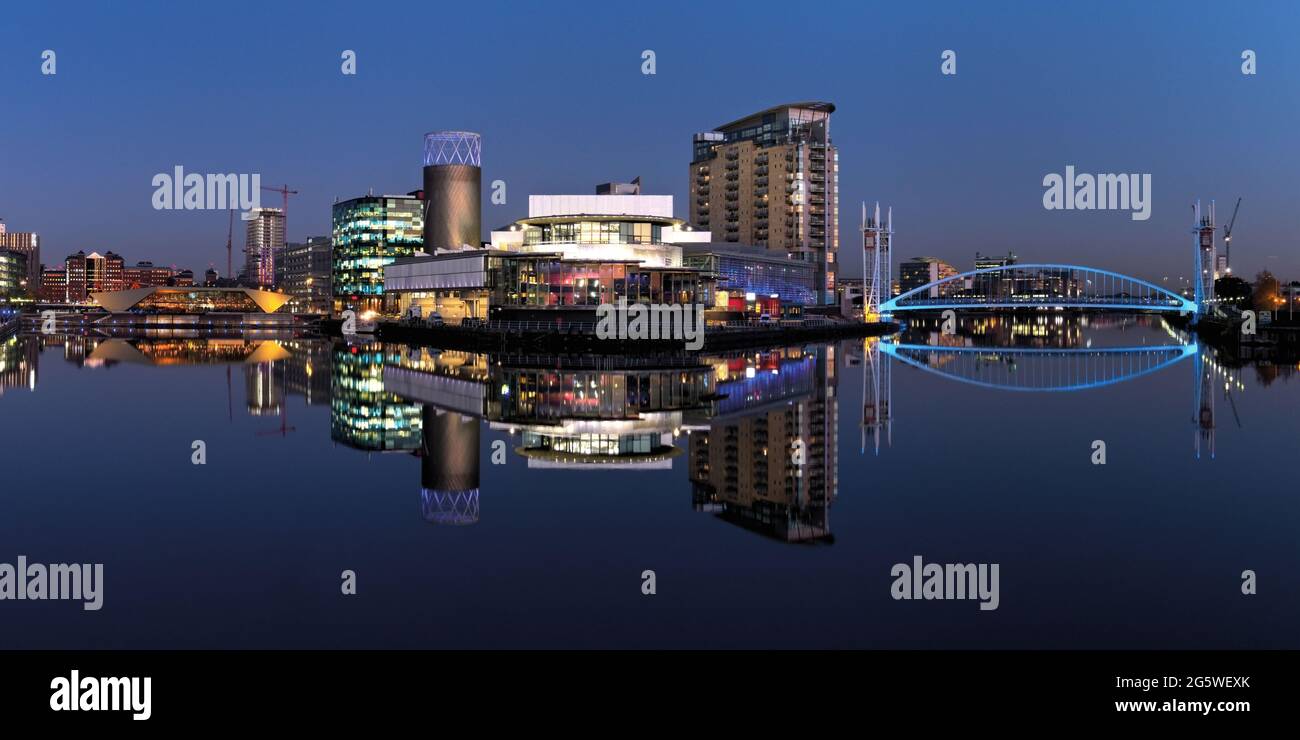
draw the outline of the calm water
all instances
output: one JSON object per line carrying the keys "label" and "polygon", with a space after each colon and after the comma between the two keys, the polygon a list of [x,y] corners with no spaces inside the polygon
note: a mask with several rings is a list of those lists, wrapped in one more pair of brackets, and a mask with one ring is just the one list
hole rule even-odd
{"label": "calm water", "polygon": [[[0,342],[0,562],[104,562],[104,609],[85,613],[76,602],[0,602],[0,648],[185,647],[1300,647],[1300,479],[1296,475],[1298,384],[1294,365],[1231,369],[1157,319],[1049,317],[1018,321],[969,318],[955,337],[921,324],[888,343],[856,341],[713,357],[623,359],[601,368],[593,358],[490,356],[388,345],[338,342],[20,337]],[[1000,609],[982,612],[975,601],[893,601],[890,568],[916,555],[931,563],[1000,563]],[[358,595],[340,595],[343,570],[357,573]],[[1240,593],[1244,569],[1258,573],[1258,595]],[[657,594],[641,594],[641,572],[655,570]],[[1091,464],[1093,440],[1106,443],[1107,465]],[[207,465],[191,464],[194,440],[206,442]]]}

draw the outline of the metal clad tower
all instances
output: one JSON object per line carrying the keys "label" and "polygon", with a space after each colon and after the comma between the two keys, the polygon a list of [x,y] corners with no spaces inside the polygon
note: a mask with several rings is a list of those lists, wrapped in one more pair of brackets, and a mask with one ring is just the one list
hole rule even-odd
{"label": "metal clad tower", "polygon": [[426,210],[423,227],[424,250],[431,254],[440,249],[480,248],[481,242],[481,139],[478,133],[459,131],[438,131],[425,134],[423,164],[423,184],[426,202]]}

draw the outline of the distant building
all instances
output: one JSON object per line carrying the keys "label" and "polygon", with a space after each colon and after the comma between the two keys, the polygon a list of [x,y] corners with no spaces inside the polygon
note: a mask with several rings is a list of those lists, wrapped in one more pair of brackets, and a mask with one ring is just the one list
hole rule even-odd
{"label": "distant building", "polygon": [[41,274],[40,241],[39,237],[36,233],[7,231],[4,223],[0,220],[0,251],[14,252],[24,255],[27,272],[26,278],[29,291],[36,292],[40,286]]}
{"label": "distant building", "polygon": [[110,251],[103,255],[96,252],[86,255],[83,250],[65,259],[62,279],[56,275],[51,276],[61,291],[51,291],[49,300],[58,302],[79,303],[88,303],[92,292],[107,291],[116,291],[124,289],[124,259]]}
{"label": "distant building", "polygon": [[335,310],[352,309],[382,311],[384,307],[384,268],[398,259],[410,257],[423,249],[424,203],[416,194],[403,195],[368,195],[334,203],[332,211],[332,233],[331,286]]}
{"label": "distant building", "polygon": [[[1011,271],[999,272],[972,276],[972,294],[977,297],[998,298],[1007,298],[1014,294],[1016,289],[1016,275]],[[974,264],[976,270],[993,269],[1017,264],[1017,258],[1015,254],[1009,253],[1004,256],[994,256],[982,255],[977,251]]]}
{"label": "distant building", "polygon": [[[933,282],[960,274],[951,264],[934,257],[915,257],[900,263],[900,292],[905,293]],[[929,293],[930,297],[950,296],[960,292],[965,286],[959,281],[952,281],[941,286],[932,287]]]}
{"label": "distant building", "polygon": [[641,180],[639,176],[630,183],[611,182],[598,184],[596,190],[596,195],[639,195],[641,192]]}
{"label": "distant building", "polygon": [[38,292],[39,299],[43,302],[54,303],[62,303],[67,301],[67,274],[66,267],[61,266],[56,268],[51,268],[42,270],[41,283]]}
{"label": "distant building", "polygon": [[209,267],[205,272],[204,277],[204,287],[216,287],[219,279],[218,273],[213,267]]}
{"label": "distant building", "polygon": [[168,285],[173,276],[173,272],[169,267],[155,266],[152,262],[142,261],[124,268],[123,288],[136,288]]}
{"label": "distant building", "polygon": [[332,294],[331,285],[332,265],[331,242],[330,237],[309,237],[305,243],[293,243],[286,245],[282,259],[283,278],[280,284],[280,290],[290,295],[289,310],[294,313],[329,313],[332,308]]}
{"label": "distant building", "polygon": [[838,153],[829,136],[830,117],[835,105],[824,102],[803,102],[776,106],[694,136],[689,182],[691,224],[711,232],[714,240],[758,245],[812,265],[817,288],[817,303],[828,303],[834,296],[839,241],[838,226]]}
{"label": "distant building", "polygon": [[285,244],[285,213],[279,208],[259,208],[252,211],[253,217],[247,222],[245,252],[245,264],[244,273],[245,279],[250,285],[258,287],[272,287],[275,282],[275,255]]}
{"label": "distant building", "polygon": [[194,275],[192,270],[185,269],[174,272],[167,284],[170,286],[181,287],[190,287],[194,286]]}

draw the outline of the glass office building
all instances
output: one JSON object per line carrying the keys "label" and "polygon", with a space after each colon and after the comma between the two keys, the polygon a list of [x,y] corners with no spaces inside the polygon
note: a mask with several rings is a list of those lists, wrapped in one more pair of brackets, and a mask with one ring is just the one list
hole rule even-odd
{"label": "glass office building", "polygon": [[387,195],[369,195],[335,203],[332,212],[332,285],[335,310],[347,309],[382,311],[384,306],[384,267],[399,258],[408,257],[421,250],[423,245],[423,202],[416,193],[403,196]]}
{"label": "glass office building", "polygon": [[28,280],[29,271],[27,255],[0,249],[0,299],[18,298],[26,296],[31,292]]}

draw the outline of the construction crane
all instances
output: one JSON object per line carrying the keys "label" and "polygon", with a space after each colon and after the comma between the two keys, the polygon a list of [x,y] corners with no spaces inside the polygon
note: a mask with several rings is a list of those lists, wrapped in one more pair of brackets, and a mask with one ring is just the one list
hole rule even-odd
{"label": "construction crane", "polygon": [[299,194],[298,190],[290,190],[287,185],[278,188],[266,186],[261,186],[262,190],[281,193],[282,197],[282,211],[285,217],[286,229],[286,242],[287,240],[287,209],[289,196]]}
{"label": "construction crane", "polygon": [[1237,200],[1233,213],[1229,221],[1225,224],[1224,229],[1225,261],[1225,274],[1231,274],[1231,261],[1230,254],[1231,234],[1242,199],[1240,196]]}
{"label": "construction crane", "polygon": [[230,208],[229,213],[227,248],[227,272],[225,276],[227,280],[233,280],[232,251],[233,228],[234,210]]}

